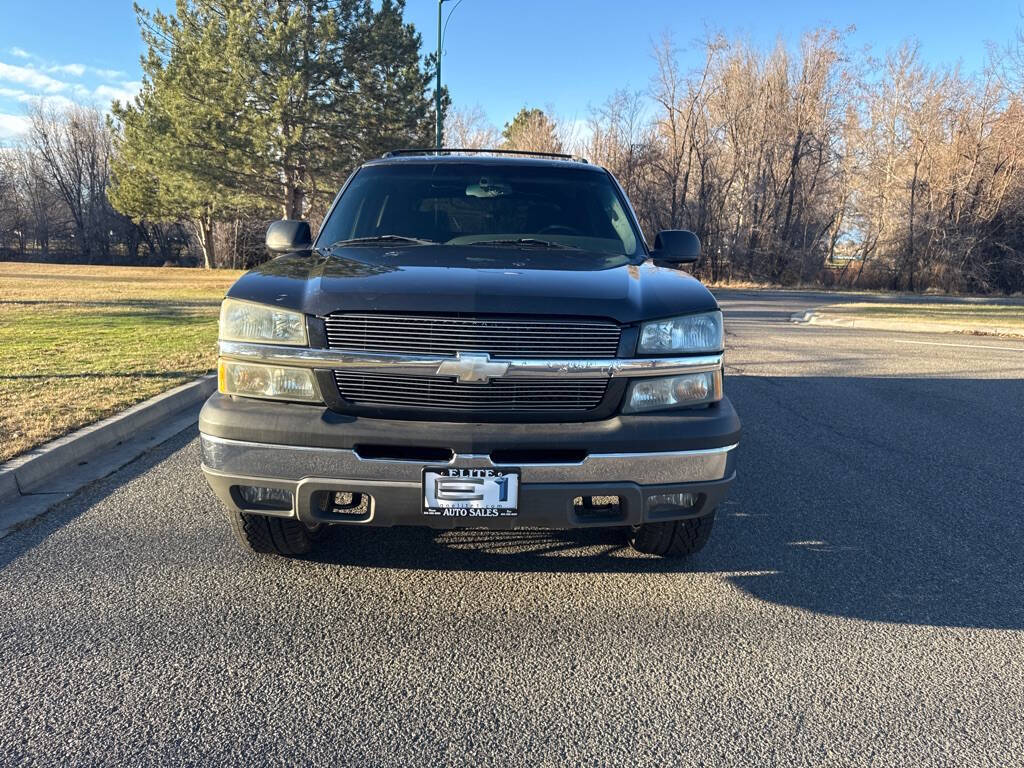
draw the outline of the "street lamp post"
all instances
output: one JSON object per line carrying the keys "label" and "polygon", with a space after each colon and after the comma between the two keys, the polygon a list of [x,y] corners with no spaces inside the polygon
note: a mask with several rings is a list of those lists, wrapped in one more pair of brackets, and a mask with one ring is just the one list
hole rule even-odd
{"label": "street lamp post", "polygon": [[443,141],[443,125],[441,109],[441,65],[444,31],[454,12],[464,0],[457,0],[448,14],[447,18],[442,27],[442,4],[450,0],[438,0],[438,36],[437,49],[435,102],[436,124],[436,148],[441,149]]}
{"label": "street lamp post", "polygon": [[438,0],[438,25],[436,72],[435,106],[436,124],[436,129],[435,133],[436,141],[436,148],[441,149],[443,140],[442,135],[441,92],[441,69],[442,47],[442,5],[445,0]]}

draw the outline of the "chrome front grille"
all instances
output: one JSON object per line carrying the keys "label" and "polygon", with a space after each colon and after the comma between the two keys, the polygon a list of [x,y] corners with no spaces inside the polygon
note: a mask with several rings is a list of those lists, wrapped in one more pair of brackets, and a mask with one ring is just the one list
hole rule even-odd
{"label": "chrome front grille", "polygon": [[444,377],[395,375],[344,371],[338,370],[334,374],[340,393],[346,400],[361,406],[487,412],[554,411],[575,412],[592,410],[600,404],[608,384],[608,379],[494,379],[485,384],[475,383],[464,384]]}
{"label": "chrome front grille", "polygon": [[329,348],[371,352],[454,355],[458,352],[487,352],[494,358],[574,359],[616,358],[621,330],[618,325],[606,321],[581,319],[551,320],[462,316],[361,313],[339,313],[326,316],[325,321]]}

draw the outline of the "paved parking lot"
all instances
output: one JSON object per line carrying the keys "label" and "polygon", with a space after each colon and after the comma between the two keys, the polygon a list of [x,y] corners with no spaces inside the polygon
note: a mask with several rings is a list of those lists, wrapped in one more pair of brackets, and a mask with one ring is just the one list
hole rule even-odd
{"label": "paved parking lot", "polygon": [[1015,765],[1024,753],[1024,457],[1024,342],[985,337],[884,333],[792,325],[789,315],[830,298],[798,293],[723,294],[729,337],[726,388],[745,422],[737,485],[704,552],[682,564],[634,555],[609,532],[434,532],[416,529],[339,530],[319,560],[296,562],[250,556],[237,548],[200,473],[194,430],[173,440],[0,543],[0,763],[7,765],[177,764],[460,765]]}

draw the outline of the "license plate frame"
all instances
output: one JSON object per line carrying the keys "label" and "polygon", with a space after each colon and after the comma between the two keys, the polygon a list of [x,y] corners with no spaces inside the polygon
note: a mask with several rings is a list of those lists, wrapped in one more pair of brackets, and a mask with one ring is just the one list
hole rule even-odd
{"label": "license plate frame", "polygon": [[424,516],[471,520],[477,520],[518,517],[518,506],[521,472],[519,468],[480,468],[448,467],[423,467],[421,485],[422,512]]}

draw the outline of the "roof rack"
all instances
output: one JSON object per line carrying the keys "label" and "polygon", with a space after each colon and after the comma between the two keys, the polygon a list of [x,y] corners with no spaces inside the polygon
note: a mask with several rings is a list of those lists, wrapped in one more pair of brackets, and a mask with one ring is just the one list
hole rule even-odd
{"label": "roof rack", "polygon": [[411,155],[475,154],[510,155],[533,157],[542,157],[566,160],[584,163],[589,163],[586,158],[570,154],[526,150],[473,148],[412,148],[392,150],[381,156],[384,158]]}

